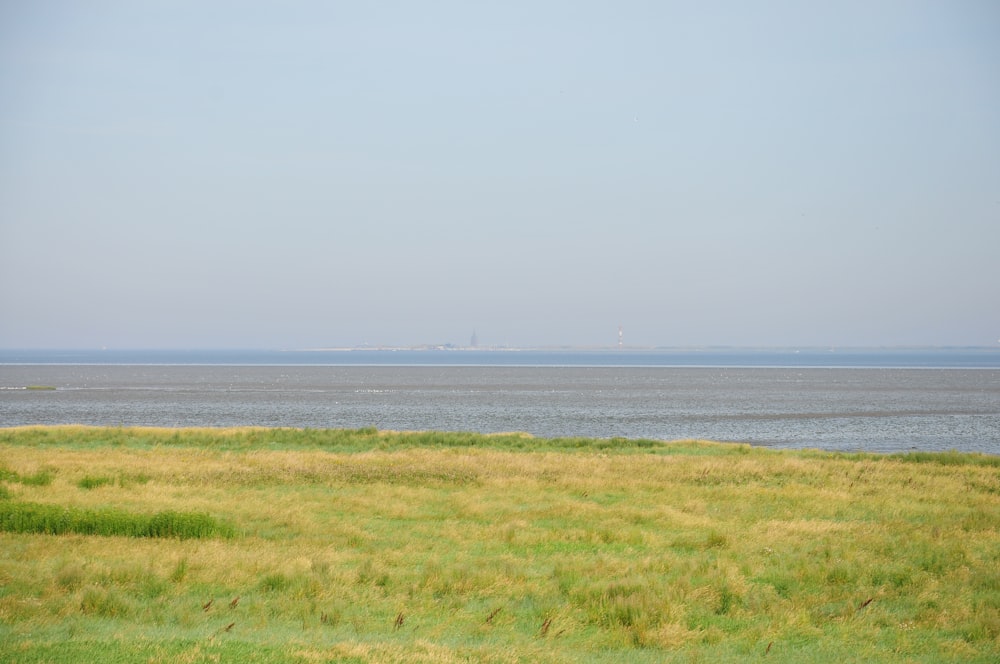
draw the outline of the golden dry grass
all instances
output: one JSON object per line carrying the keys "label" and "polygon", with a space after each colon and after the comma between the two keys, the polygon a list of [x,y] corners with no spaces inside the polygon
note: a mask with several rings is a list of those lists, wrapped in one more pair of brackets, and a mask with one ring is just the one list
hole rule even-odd
{"label": "golden dry grass", "polygon": [[[389,445],[405,434],[377,433],[367,448],[345,453],[306,448],[270,449],[182,444],[186,432],[155,430],[172,444],[150,444],[148,430],[135,430],[136,445],[89,441],[25,445],[14,431],[0,445],[0,464],[9,478],[49,472],[48,485],[6,481],[7,500],[143,512],[170,510],[206,512],[236,525],[236,539],[164,540],[0,533],[1,656],[65,658],[87,639],[145,661],[202,661],[251,648],[278,661],[635,661],[742,660],[767,656],[768,661],[995,661],[1000,648],[1000,480],[996,466],[971,456],[966,463],[768,451],[690,442],[642,452],[608,449],[526,452],[471,445],[433,448]],[[81,482],[99,476],[113,479],[106,484]]]}

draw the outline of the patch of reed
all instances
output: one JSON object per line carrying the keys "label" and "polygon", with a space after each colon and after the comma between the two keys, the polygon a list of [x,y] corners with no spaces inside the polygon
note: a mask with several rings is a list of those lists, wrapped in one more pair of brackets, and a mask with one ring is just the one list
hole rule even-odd
{"label": "patch of reed", "polygon": [[51,469],[42,469],[30,474],[24,474],[4,468],[0,468],[0,481],[5,481],[17,483],[27,486],[41,487],[48,486],[53,482],[54,475]]}
{"label": "patch of reed", "polygon": [[77,487],[86,490],[96,489],[105,486],[113,485],[115,482],[114,478],[106,476],[90,476],[88,475],[81,479],[76,483]]}
{"label": "patch of reed", "polygon": [[131,513],[111,508],[93,509],[84,509],[47,504],[5,501],[0,503],[0,531],[16,533],[27,533],[57,535],[70,534],[147,538],[200,539],[214,537],[230,538],[236,535],[235,528],[204,513],[192,512],[162,511],[151,515]]}

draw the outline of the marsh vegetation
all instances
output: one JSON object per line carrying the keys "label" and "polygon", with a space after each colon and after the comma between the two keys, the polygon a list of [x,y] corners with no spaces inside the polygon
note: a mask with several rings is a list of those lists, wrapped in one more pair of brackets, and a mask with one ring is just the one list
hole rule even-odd
{"label": "marsh vegetation", "polygon": [[1000,458],[979,455],[933,454],[886,456],[783,451],[691,441],[544,439],[507,435],[263,429],[195,430],[60,427],[0,429],[0,660],[25,662],[117,659],[148,662],[225,660],[389,662],[810,661],[997,661],[1000,645]]}

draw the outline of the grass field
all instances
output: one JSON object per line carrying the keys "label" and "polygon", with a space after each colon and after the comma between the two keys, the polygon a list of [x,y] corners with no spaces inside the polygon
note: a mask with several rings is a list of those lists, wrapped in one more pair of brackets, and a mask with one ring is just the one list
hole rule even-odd
{"label": "grass field", "polygon": [[0,428],[0,662],[187,662],[220,661],[299,662],[1000,662],[1000,457],[951,453],[888,456],[779,451],[692,441],[541,439],[511,435],[252,429]]}

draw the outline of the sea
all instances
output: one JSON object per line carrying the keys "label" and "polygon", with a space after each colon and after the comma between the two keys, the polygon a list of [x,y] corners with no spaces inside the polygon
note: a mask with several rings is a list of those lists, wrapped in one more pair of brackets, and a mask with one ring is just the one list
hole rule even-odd
{"label": "sea", "polygon": [[542,437],[646,438],[659,440],[700,439],[747,443],[754,446],[856,452],[961,451],[1000,455],[1000,348],[778,349],[471,349],[435,348],[429,349],[202,350],[0,350],[0,426],[75,424],[113,426],[216,427],[249,426],[467,431],[487,433],[523,432]]}

